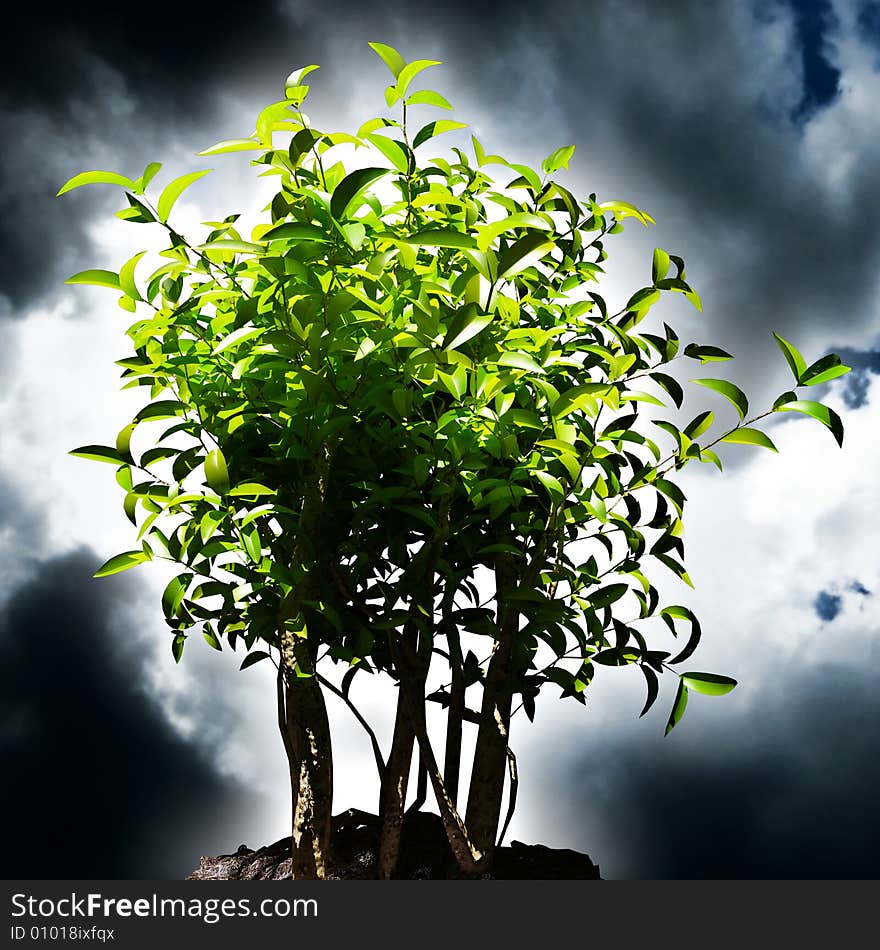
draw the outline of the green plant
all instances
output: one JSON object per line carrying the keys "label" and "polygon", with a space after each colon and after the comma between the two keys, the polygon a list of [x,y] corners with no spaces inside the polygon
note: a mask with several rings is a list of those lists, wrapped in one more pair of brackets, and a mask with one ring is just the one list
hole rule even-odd
{"label": "green plant", "polygon": [[[324,877],[331,842],[332,752],[324,695],[334,692],[348,704],[369,736],[381,782],[380,875],[394,875],[414,749],[420,752],[420,806],[429,780],[462,874],[490,871],[508,770],[514,806],[517,773],[508,740],[515,703],[530,719],[545,685],[581,703],[597,668],[636,665],[646,680],[645,713],[658,697],[660,675],[689,659],[700,641],[700,624],[687,606],[662,604],[649,575],[656,563],[690,584],[683,562],[682,515],[686,500],[673,475],[691,462],[722,465],[712,446],[734,442],[776,449],[755,423],[780,410],[811,414],[842,440],[841,422],[831,409],[786,391],[768,411],[750,418],[746,394],[726,379],[693,379],[733,403],[740,421],[711,435],[714,413],[706,409],[684,425],[656,415],[684,398],[667,365],[682,358],[703,364],[732,358],[714,345],[682,344],[669,325],[650,333],[641,326],[664,294],[679,294],[701,309],[680,257],[656,248],[649,281],[614,312],[598,291],[608,239],[629,219],[647,227],[652,217],[627,202],[577,197],[555,179],[573,157],[574,145],[555,150],[538,171],[489,153],[472,137],[473,158],[459,147],[423,160],[438,135],[465,127],[444,117],[412,127],[414,110],[452,108],[438,92],[409,88],[431,61],[405,62],[392,47],[370,44],[393,74],[385,99],[401,116],[369,119],[356,133],[316,131],[301,110],[313,65],[292,73],[282,99],[261,111],[252,137],[220,143],[201,155],[254,151],[253,166],[279,181],[263,222],[243,237],[231,213],[192,243],[169,221],[176,201],[206,170],[167,183],[153,204],[146,191],[161,167],[152,162],[138,180],[100,170],[75,176],[60,191],[99,182],[122,187],[128,203],[119,218],[163,228],[169,243],[146,280],[135,279],[142,251],[115,272],[87,270],[68,282],[111,287],[136,318],[127,331],[134,351],[120,362],[126,386],[148,387],[150,400],[111,446],[84,446],[72,454],[114,464],[140,547],[109,559],[97,577],[163,557],[181,568],[161,597],[176,661],[199,626],[211,647],[245,648],[241,669],[268,660],[277,666],[278,718],[291,772],[293,875]],[[349,693],[356,674],[391,676],[399,685],[392,747],[386,756]],[[728,676],[681,672],[667,731],[681,719],[690,691],[719,696],[736,686]],[[776,336],[799,387],[817,385],[848,371],[834,355],[808,366],[793,345]],[[477,739],[465,816],[458,807],[463,724],[475,724]],[[425,720],[429,700],[447,709],[445,756],[441,769]],[[658,619],[687,640],[674,654],[653,642]],[[428,669],[439,661],[448,665],[448,684],[426,695]],[[339,683],[324,675],[330,662],[347,668]],[[478,710],[465,703],[472,686],[483,693]]]}

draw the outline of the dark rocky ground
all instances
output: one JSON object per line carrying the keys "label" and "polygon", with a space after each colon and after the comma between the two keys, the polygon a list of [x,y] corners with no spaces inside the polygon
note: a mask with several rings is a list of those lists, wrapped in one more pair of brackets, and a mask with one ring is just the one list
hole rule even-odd
{"label": "dark rocky ground", "polygon": [[[599,869],[587,855],[569,849],[555,849],[515,841],[497,850],[493,878],[511,880],[596,880],[600,878]],[[457,876],[440,818],[431,812],[408,813],[404,827],[399,874],[400,879],[449,879]],[[375,879],[379,818],[364,812],[350,810],[334,817],[333,855],[329,877],[333,879]],[[188,876],[187,880],[278,880],[290,877],[290,839],[286,838],[255,851],[242,845],[235,854],[201,858],[199,867]]]}

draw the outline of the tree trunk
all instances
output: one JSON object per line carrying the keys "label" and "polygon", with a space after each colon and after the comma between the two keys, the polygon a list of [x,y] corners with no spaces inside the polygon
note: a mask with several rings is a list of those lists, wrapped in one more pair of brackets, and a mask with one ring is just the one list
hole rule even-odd
{"label": "tree trunk", "polygon": [[444,782],[451,801],[457,805],[460,776],[462,730],[465,705],[465,692],[462,655],[459,631],[450,623],[444,624],[449,651],[451,671],[450,700],[447,715],[447,725],[444,770]]}
{"label": "tree trunk", "polygon": [[288,716],[288,730],[299,765],[296,802],[294,807],[292,827],[292,878],[297,879],[322,879],[326,876],[330,846],[333,789],[332,748],[329,724],[323,693],[313,671],[309,676],[288,675],[286,701]]}
{"label": "tree trunk", "polygon": [[497,839],[507,764],[513,679],[513,650],[518,627],[518,612],[510,605],[509,595],[517,586],[517,572],[511,554],[500,554],[496,562],[496,593],[498,636],[486,676],[480,716],[480,723],[474,757],[465,823],[475,846],[483,853],[486,869],[490,869]]}
{"label": "tree trunk", "polygon": [[407,790],[413,755],[415,735],[408,707],[401,686],[398,696],[392,746],[381,791],[380,814],[382,821],[379,849],[379,878],[386,880],[391,879],[396,872],[398,864]]}

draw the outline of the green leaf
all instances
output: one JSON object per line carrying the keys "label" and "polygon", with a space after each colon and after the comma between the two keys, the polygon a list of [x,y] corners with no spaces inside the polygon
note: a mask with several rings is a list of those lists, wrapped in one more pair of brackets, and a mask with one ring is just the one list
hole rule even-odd
{"label": "green leaf", "polygon": [[158,162],[151,162],[146,167],[142,175],[135,184],[134,190],[136,194],[143,194],[145,190],[155,176],[162,168],[162,164]]}
{"label": "green leaf", "polygon": [[229,487],[229,474],[225,458],[221,450],[217,448],[208,453],[204,464],[206,479],[209,487],[220,495],[225,494]]}
{"label": "green leaf", "polygon": [[547,175],[551,175],[556,171],[562,168],[568,169],[570,161],[575,151],[575,145],[569,145],[557,149],[549,156],[542,161],[542,169]]}
{"label": "green leaf", "polygon": [[438,376],[443,384],[455,399],[459,400],[463,397],[467,390],[467,374],[464,366],[459,365],[452,374],[448,374],[442,371],[438,371]]}
{"label": "green leaf", "polygon": [[131,460],[130,447],[130,443],[133,432],[136,427],[136,423],[131,423],[123,428],[118,434],[116,440],[116,449],[125,460]]}
{"label": "green leaf", "polygon": [[640,714],[639,718],[643,717],[650,709],[653,705],[659,693],[659,680],[655,672],[645,665],[641,665],[640,668],[645,678],[647,687],[647,698],[644,706]]}
{"label": "green leaf", "polygon": [[435,136],[458,129],[466,128],[466,124],[451,120],[435,120],[428,123],[420,129],[413,140],[412,147],[414,149]]}
{"label": "green leaf", "polygon": [[363,168],[350,173],[337,185],[332,194],[330,211],[332,216],[338,220],[343,220],[349,210],[375,181],[389,174],[390,170],[386,168]]}
{"label": "green leaf", "polygon": [[835,354],[831,354],[816,361],[804,371],[799,381],[801,385],[817,385],[828,382],[849,372],[852,368],[842,364],[840,357]]}
{"label": "green leaf", "polygon": [[696,672],[689,672],[681,675],[682,682],[690,689],[703,694],[716,696],[728,693],[736,687],[737,681],[729,677],[716,674]]}
{"label": "green leaf", "polygon": [[176,616],[194,574],[186,572],[171,579],[164,590],[162,597],[162,604],[165,617],[170,619]]}
{"label": "green leaf", "polygon": [[665,735],[668,735],[671,731],[681,720],[684,714],[688,700],[688,689],[683,678],[680,678],[678,688],[669,719],[665,731]]}
{"label": "green leaf", "polygon": [[652,268],[652,282],[655,284],[666,277],[670,266],[670,256],[666,251],[660,248],[655,248],[653,253]]}
{"label": "green leaf", "polygon": [[300,67],[292,70],[285,81],[285,96],[289,99],[298,97],[299,93],[292,90],[299,90],[306,76],[321,67],[318,65],[313,64],[304,67]]}
{"label": "green leaf", "polygon": [[432,90],[423,90],[410,95],[406,100],[407,105],[414,105],[419,104],[430,105],[449,110],[452,110],[453,106],[440,94]]}
{"label": "green leaf", "polygon": [[397,50],[392,47],[385,44],[370,42],[368,45],[385,63],[395,78],[396,80],[406,65],[405,61]]}
{"label": "green leaf", "polygon": [[136,266],[140,260],[147,252],[143,251],[130,258],[121,268],[119,274],[119,288],[133,300],[138,301],[142,299],[134,280]]}
{"label": "green leaf", "polygon": [[600,609],[609,606],[614,603],[625,595],[629,589],[627,584],[621,583],[616,583],[601,588],[586,598],[594,609]]}
{"label": "green leaf", "polygon": [[730,401],[735,407],[741,419],[744,419],[748,411],[748,401],[746,396],[740,388],[728,381],[711,378],[700,379],[692,380],[692,382],[708,388],[720,394]]}
{"label": "green leaf", "polygon": [[525,269],[543,258],[555,245],[545,234],[537,233],[528,235],[518,240],[499,256],[498,271],[498,279],[506,279]]}
{"label": "green leaf", "polygon": [[704,411],[696,416],[683,431],[690,439],[696,439],[707,430],[711,427],[715,414],[711,411]]}
{"label": "green leaf", "polygon": [[440,61],[424,60],[417,60],[409,63],[401,69],[397,77],[397,91],[399,96],[402,97],[406,94],[408,88],[413,79],[421,72],[427,68],[437,65],[441,65]]}
{"label": "green leaf", "polygon": [[796,411],[810,416],[822,423],[832,432],[838,444],[842,448],[844,432],[842,421],[836,412],[823,404],[815,401],[805,400],[793,400],[778,406],[775,411]]}
{"label": "green leaf", "polygon": [[561,419],[571,413],[582,409],[591,405],[596,395],[601,392],[607,391],[609,387],[607,384],[594,384],[590,383],[572,387],[561,394],[552,406],[551,413],[555,419]]}
{"label": "green leaf", "polygon": [[265,659],[270,659],[270,654],[264,651],[254,651],[246,655],[240,666],[240,670],[244,670]]}
{"label": "green leaf", "polygon": [[229,492],[229,496],[247,496],[251,497],[271,495],[278,493],[273,489],[261,484],[252,482],[247,483],[243,483],[233,488]]}
{"label": "green leaf", "polygon": [[67,454],[74,456],[97,461],[113,463],[117,466],[125,461],[124,455],[114,448],[97,445],[87,445],[71,451]]}
{"label": "green leaf", "polygon": [[228,335],[213,349],[212,354],[216,355],[236,345],[254,338],[264,333],[266,329],[265,327],[240,327]]}
{"label": "green leaf", "polygon": [[266,249],[263,245],[236,239],[223,238],[208,242],[197,247],[198,251],[214,251],[238,253],[247,253],[260,255],[265,254]]}
{"label": "green leaf", "polygon": [[561,500],[565,498],[566,492],[562,485],[557,478],[548,472],[543,470],[532,470],[530,473],[533,477],[537,478],[547,490],[553,500]]}
{"label": "green leaf", "polygon": [[758,446],[767,448],[777,453],[778,450],[770,438],[764,433],[759,430],[746,427],[742,427],[734,430],[723,437],[720,441],[735,444],[744,444]]}
{"label": "green leaf", "polygon": [[734,358],[731,354],[718,347],[707,345],[688,344],[685,348],[684,355],[694,359],[699,359],[703,364],[714,361],[726,361]]}
{"label": "green leaf", "polygon": [[263,150],[265,146],[256,139],[251,138],[247,139],[242,139],[224,140],[198,153],[199,156],[209,156],[220,154],[242,151],[250,151]]}
{"label": "green leaf", "polygon": [[172,639],[172,654],[176,663],[179,663],[182,657],[185,643],[187,638],[185,634],[179,633]]}
{"label": "green leaf", "polygon": [[111,184],[135,190],[136,183],[132,180],[115,172],[97,170],[79,173],[67,181],[57,193],[56,197],[74,189],[89,184]]}
{"label": "green leaf", "polygon": [[141,422],[150,419],[160,419],[173,418],[182,415],[186,409],[185,404],[177,400],[159,400],[149,404],[139,411],[135,418],[135,422]]}
{"label": "green leaf", "polygon": [[222,647],[211,625],[206,623],[203,629],[203,636],[208,645],[219,652],[222,651]]}
{"label": "green leaf", "polygon": [[469,235],[451,228],[429,228],[402,239],[408,244],[419,246],[444,247],[470,249],[477,249],[477,241]]}
{"label": "green leaf", "polygon": [[294,241],[301,242],[313,241],[325,243],[331,243],[332,236],[314,225],[301,223],[286,222],[278,225],[263,233],[261,237],[262,242],[283,241]]}
{"label": "green leaf", "polygon": [[502,354],[497,361],[498,365],[511,367],[517,369],[540,374],[544,374],[544,369],[532,357],[527,354],[522,352],[509,351]]}
{"label": "green leaf", "polygon": [[246,552],[253,562],[258,562],[261,560],[262,552],[261,550],[262,546],[258,528],[255,526],[251,531],[243,534],[243,541]]}
{"label": "green leaf", "polygon": [[174,204],[186,188],[211,171],[211,168],[184,175],[172,181],[165,187],[160,195],[157,205],[157,211],[160,221],[166,222]]}
{"label": "green leaf", "polygon": [[369,133],[363,137],[376,147],[394,166],[399,171],[405,174],[408,169],[409,159],[406,151],[403,145],[397,141],[388,137],[374,133]]}
{"label": "green leaf", "polygon": [[119,277],[116,273],[107,270],[97,269],[90,269],[78,273],[72,276],[65,281],[66,284],[82,284],[106,287],[117,290],[121,289]]}
{"label": "green leaf", "polygon": [[453,349],[473,338],[492,323],[494,318],[492,314],[486,314],[480,313],[475,305],[469,305],[458,313],[450,325],[442,344],[442,349],[446,350]]}
{"label": "green leaf", "polygon": [[479,228],[478,243],[480,251],[485,251],[490,247],[497,237],[506,232],[518,228],[535,228],[546,231],[553,231],[553,225],[538,215],[527,212],[516,212],[498,221]]}
{"label": "green leaf", "polygon": [[800,381],[806,369],[806,363],[800,352],[791,344],[774,331],[773,335],[778,345],[786,359],[797,383]]}
{"label": "green leaf", "polygon": [[115,556],[111,558],[94,573],[93,577],[98,578],[118,573],[127,570],[151,559],[143,550],[136,550],[123,553]]}

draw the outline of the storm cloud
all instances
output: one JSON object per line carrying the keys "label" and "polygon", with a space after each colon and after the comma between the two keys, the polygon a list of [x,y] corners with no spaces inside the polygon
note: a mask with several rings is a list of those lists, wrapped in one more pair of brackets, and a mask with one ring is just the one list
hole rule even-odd
{"label": "storm cloud", "polygon": [[180,736],[149,694],[143,669],[141,637],[121,607],[134,591],[131,579],[92,580],[97,556],[85,549],[35,564],[32,578],[10,594],[0,614],[0,752],[6,777],[0,787],[0,809],[7,818],[0,870],[3,878],[146,879],[181,878],[198,864],[199,855],[209,848],[233,850],[240,842],[234,838],[247,823],[246,813],[260,810],[260,798],[237,782],[221,776],[203,752]]}
{"label": "storm cloud", "polygon": [[[843,415],[848,434],[841,454],[814,422],[785,412],[772,433],[782,453],[770,461],[727,451],[725,475],[687,473],[689,566],[698,591],[675,594],[698,608],[707,634],[698,661],[741,679],[729,704],[697,703],[669,741],[606,716],[585,739],[581,720],[565,720],[557,761],[542,768],[541,719],[531,739],[515,737],[524,779],[512,836],[584,848],[611,877],[867,877],[880,832],[869,806],[880,790],[872,749],[878,739],[877,614],[876,491],[880,332],[880,118],[880,6],[872,0],[763,0],[732,4],[603,0],[469,2],[294,0],[245,5],[222,1],[200,9],[159,2],[135,14],[108,3],[45,3],[8,21],[0,101],[0,319],[9,317],[0,356],[0,712],[6,813],[19,817],[3,860],[7,876],[50,876],[36,856],[53,851],[53,877],[180,877],[201,852],[257,843],[284,832],[285,812],[283,767],[259,666],[239,677],[229,656],[195,651],[177,668],[157,641],[157,580],[89,579],[130,527],[105,497],[113,472],[92,474],[64,455],[73,445],[111,440],[129,410],[99,366],[120,356],[114,303],[61,281],[83,267],[118,266],[126,250],[106,223],[119,198],[108,188],[83,189],[55,199],[60,183],[85,168],[110,168],[136,177],[148,161],[166,161],[159,182],[200,166],[193,153],[220,139],[249,134],[257,109],[278,96],[290,68],[315,62],[309,111],[318,127],[349,128],[384,110],[385,68],[365,44],[391,42],[408,58],[438,58],[446,64],[425,81],[447,95],[488,149],[534,165],[561,144],[578,146],[567,182],[576,192],[632,201],[657,218],[650,231],[633,224],[609,248],[606,294],[613,302],[647,281],[654,245],[683,255],[705,313],[669,301],[660,312],[690,338],[722,346],[739,357],[716,370],[742,385],[758,407],[792,384],[770,329],[795,342],[810,360],[836,350],[855,371],[821,391]],[[187,199],[185,213],[198,222],[252,194],[247,162],[231,155]],[[339,805],[362,804],[355,765],[364,743],[341,731]]]}

